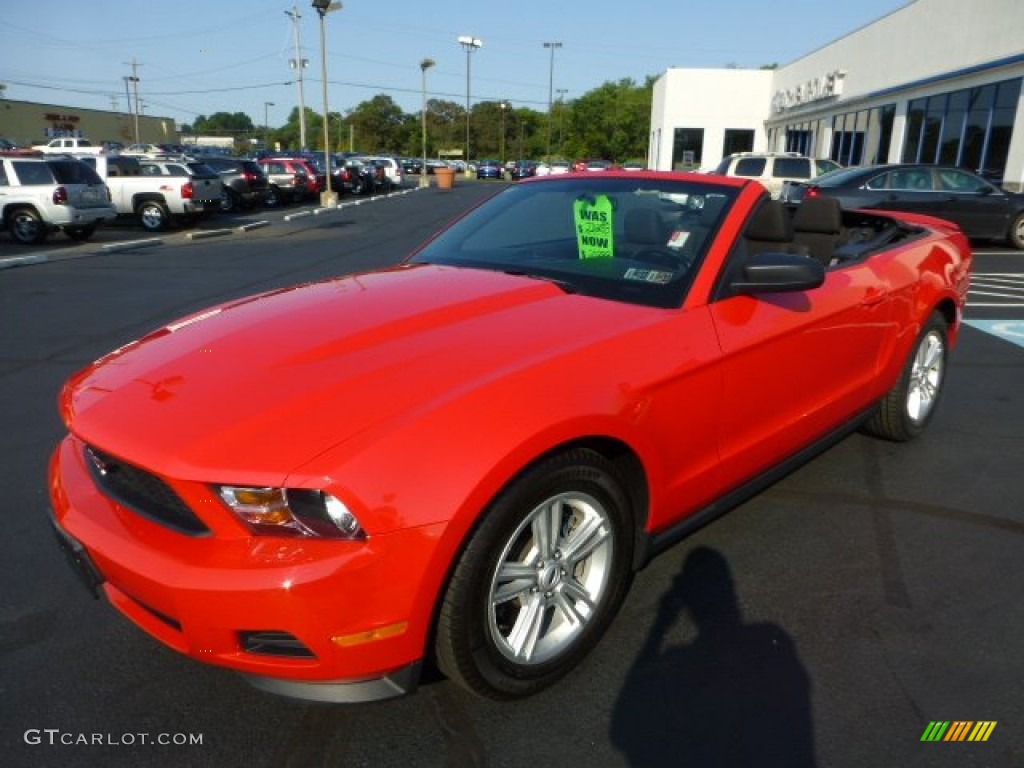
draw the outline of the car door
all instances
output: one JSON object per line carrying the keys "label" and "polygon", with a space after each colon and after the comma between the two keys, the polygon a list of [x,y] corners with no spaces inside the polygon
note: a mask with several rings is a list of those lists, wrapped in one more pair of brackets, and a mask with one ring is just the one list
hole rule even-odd
{"label": "car door", "polygon": [[[759,473],[821,437],[869,406],[883,340],[891,330],[892,311],[887,276],[875,272],[870,259],[861,263],[827,271],[823,286],[807,291],[753,295],[723,295],[709,307],[722,354],[723,392],[719,439],[723,479],[732,485]],[[730,260],[747,258],[741,243],[734,251]]]}
{"label": "car door", "polygon": [[949,168],[936,169],[935,174],[941,193],[940,217],[956,222],[969,237],[986,238],[1003,238],[1008,231],[1010,210],[1006,195],[982,178],[966,171]]}
{"label": "car door", "polygon": [[941,217],[944,206],[942,195],[935,187],[931,167],[911,167],[894,169],[873,178],[866,183],[865,188],[870,207],[896,211],[907,211]]}

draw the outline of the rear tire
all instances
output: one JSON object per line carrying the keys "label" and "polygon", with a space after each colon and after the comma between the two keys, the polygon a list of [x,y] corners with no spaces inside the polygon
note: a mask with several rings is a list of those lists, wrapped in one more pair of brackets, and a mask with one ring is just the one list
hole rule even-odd
{"label": "rear tire", "polygon": [[1024,250],[1024,213],[1020,213],[1013,221],[1010,228],[1008,239],[1011,245],[1015,248],[1020,250]]}
{"label": "rear tire", "polygon": [[14,241],[20,244],[27,245],[40,244],[45,240],[48,234],[47,228],[40,217],[34,210],[27,208],[18,208],[8,214],[7,219],[7,226]]}
{"label": "rear tire", "polygon": [[878,437],[899,442],[907,441],[918,436],[933,416],[944,387],[948,350],[948,334],[946,320],[938,313],[934,313],[920,334],[906,363],[898,382],[882,401],[865,426],[866,431]]}
{"label": "rear tire", "polygon": [[599,640],[624,599],[632,579],[633,525],[629,502],[612,465],[600,454],[579,448],[544,460],[511,484],[490,504],[457,562],[440,608],[435,645],[437,666],[451,680],[480,695],[496,699],[514,699],[531,695],[550,685],[574,668]]}
{"label": "rear tire", "polygon": [[139,204],[136,210],[140,222],[143,228],[150,232],[157,232],[165,230],[169,223],[170,215],[166,207],[161,203],[157,201],[146,201]]}

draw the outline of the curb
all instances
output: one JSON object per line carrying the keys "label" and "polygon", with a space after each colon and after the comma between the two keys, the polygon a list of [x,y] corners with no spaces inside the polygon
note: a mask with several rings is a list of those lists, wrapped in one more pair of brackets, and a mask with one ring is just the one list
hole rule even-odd
{"label": "curb", "polygon": [[143,240],[131,241],[108,244],[101,246],[101,251],[105,253],[142,247],[150,247],[163,244],[164,240],[160,238],[152,238]]}
{"label": "curb", "polygon": [[46,262],[50,260],[48,254],[35,254],[27,256],[9,257],[0,260],[0,269],[4,269],[11,268],[38,263]]}
{"label": "curb", "polygon": [[210,238],[232,234],[233,230],[231,229],[221,229],[219,230],[206,230],[195,232],[190,232],[185,235],[186,239],[191,240]]}

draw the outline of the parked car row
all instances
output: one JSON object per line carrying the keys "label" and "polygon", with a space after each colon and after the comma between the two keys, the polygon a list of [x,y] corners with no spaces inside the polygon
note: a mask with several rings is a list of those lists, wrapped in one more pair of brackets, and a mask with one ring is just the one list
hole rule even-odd
{"label": "parked car row", "polygon": [[[203,216],[220,212],[234,212],[259,206],[274,207],[316,201],[327,184],[328,175],[322,168],[324,159],[309,155],[266,156],[256,159],[211,155],[200,157],[162,153],[140,154],[21,154],[13,147],[0,153],[0,229],[6,229],[17,244],[40,244],[53,232],[61,231],[77,241],[91,237],[100,223],[132,218],[148,232],[159,232],[173,225],[194,226]],[[340,195],[359,195],[390,191],[403,183],[402,165],[391,157],[338,157],[330,175],[331,187]]]}

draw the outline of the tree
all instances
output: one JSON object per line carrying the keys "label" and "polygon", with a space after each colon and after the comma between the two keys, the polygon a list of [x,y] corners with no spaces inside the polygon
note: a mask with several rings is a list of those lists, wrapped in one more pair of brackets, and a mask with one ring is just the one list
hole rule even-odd
{"label": "tree", "polygon": [[348,116],[347,120],[353,125],[358,137],[358,143],[364,150],[379,153],[401,153],[407,141],[406,119],[401,109],[389,95],[379,94],[371,99],[360,103]]}
{"label": "tree", "polygon": [[567,130],[565,146],[569,154],[578,157],[598,157],[615,161],[646,156],[650,118],[653,78],[648,78],[643,86],[630,79],[623,79],[616,83],[608,82],[577,99],[566,116]]}
{"label": "tree", "polygon": [[201,115],[196,119],[193,125],[194,132],[198,134],[219,135],[232,135],[237,136],[254,132],[255,128],[250,117],[242,112],[229,113],[225,112],[217,112],[208,117]]}

